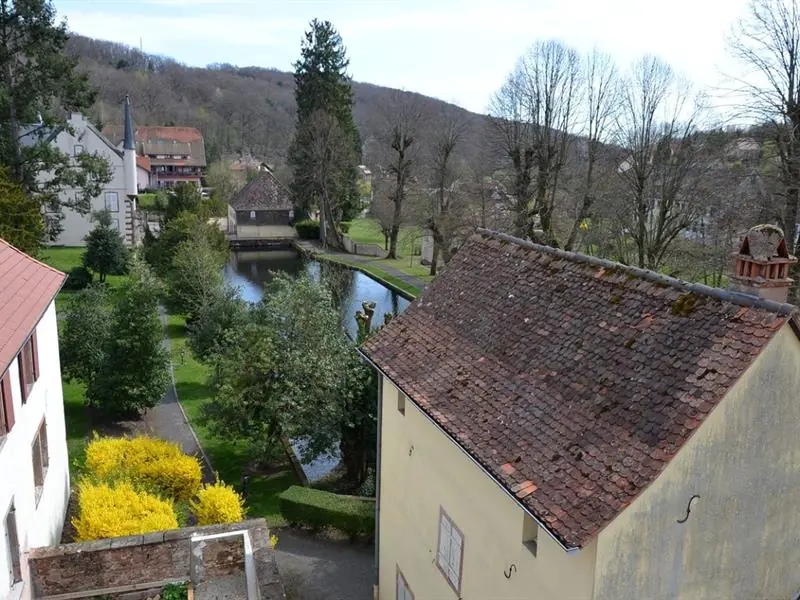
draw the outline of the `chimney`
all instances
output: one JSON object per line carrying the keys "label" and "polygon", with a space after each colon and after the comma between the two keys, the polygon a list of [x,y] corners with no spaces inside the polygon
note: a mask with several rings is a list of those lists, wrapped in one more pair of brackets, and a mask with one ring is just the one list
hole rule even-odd
{"label": "chimney", "polygon": [[735,272],[729,279],[729,288],[734,291],[782,303],[787,302],[789,290],[794,280],[789,277],[790,266],[797,262],[797,258],[789,254],[782,230],[774,225],[765,224],[752,227],[743,239],[738,253],[734,253],[735,263]]}

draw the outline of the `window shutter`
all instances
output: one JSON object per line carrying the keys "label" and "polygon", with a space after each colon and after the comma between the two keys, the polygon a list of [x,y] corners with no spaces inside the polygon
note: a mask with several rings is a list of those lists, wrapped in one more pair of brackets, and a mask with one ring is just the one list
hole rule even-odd
{"label": "window shutter", "polygon": [[461,553],[463,540],[459,531],[455,528],[451,528],[451,538],[449,562],[449,569],[448,571],[450,580],[454,587],[459,588],[459,583],[461,568]]}
{"label": "window shutter", "polygon": [[440,516],[440,523],[439,538],[437,558],[438,563],[442,569],[447,569],[449,561],[450,539],[451,528],[448,520],[443,513]]}
{"label": "window shutter", "polygon": [[19,377],[21,396],[21,400],[24,405],[26,401],[28,393],[27,386],[27,380],[24,355],[25,353],[25,345],[22,350],[17,356],[18,367],[19,373]]}
{"label": "window shutter", "polygon": [[45,468],[49,466],[49,454],[47,432],[47,426],[46,421],[43,421],[40,427],[39,433],[39,437],[41,446],[42,460],[42,464]]}
{"label": "window shutter", "polygon": [[37,336],[35,328],[31,336],[31,348],[33,360],[33,381],[38,380],[40,371],[39,372],[38,351],[38,343]]}
{"label": "window shutter", "polygon": [[14,425],[15,421],[14,416],[12,392],[11,387],[10,374],[7,370],[1,380],[3,405],[0,409],[4,410],[7,430],[10,432]]}

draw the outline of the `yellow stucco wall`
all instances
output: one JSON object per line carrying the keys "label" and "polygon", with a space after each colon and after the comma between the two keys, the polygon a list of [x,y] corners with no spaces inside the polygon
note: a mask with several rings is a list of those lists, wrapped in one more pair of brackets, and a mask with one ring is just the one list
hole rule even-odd
{"label": "yellow stucco wall", "polygon": [[[800,589],[800,381],[800,343],[789,327],[785,325],[656,481],[598,536],[595,596],[598,600],[615,600],[631,598],[718,600],[789,598]],[[681,525],[675,521],[684,517],[691,495],[698,494],[687,522]]]}
{"label": "yellow stucco wall", "polygon": [[[416,600],[453,599],[457,596],[436,566],[436,557],[440,508],[444,509],[464,536],[461,595],[464,600],[515,599],[550,600],[591,598],[595,557],[595,542],[582,551],[569,555],[540,528],[538,532],[538,550],[536,558],[523,544],[524,511],[451,441],[408,399],[405,403],[405,416],[397,410],[398,389],[387,379],[383,378],[383,407],[381,435],[380,596],[381,600],[395,600],[397,567],[401,570]],[[513,562],[517,571],[508,579],[503,575]]]}

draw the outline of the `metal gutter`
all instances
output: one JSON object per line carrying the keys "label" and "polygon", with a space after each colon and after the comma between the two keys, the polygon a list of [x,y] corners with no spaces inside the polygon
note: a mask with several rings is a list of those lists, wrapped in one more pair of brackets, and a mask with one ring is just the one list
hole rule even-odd
{"label": "metal gutter", "polygon": [[[574,554],[582,549],[579,547],[571,547],[567,546],[533,513],[512,494],[506,487],[460,444],[434,419],[414,401],[412,397],[398,384],[390,377],[368,356],[358,347],[358,351],[364,359],[378,371],[384,377],[390,380],[400,391],[404,393],[426,418],[440,431],[461,451],[487,476],[497,484],[505,494],[521,507],[523,511],[527,514],[568,554]],[[376,535],[376,554],[377,556],[378,540]],[[379,528],[376,521],[376,529]]]}

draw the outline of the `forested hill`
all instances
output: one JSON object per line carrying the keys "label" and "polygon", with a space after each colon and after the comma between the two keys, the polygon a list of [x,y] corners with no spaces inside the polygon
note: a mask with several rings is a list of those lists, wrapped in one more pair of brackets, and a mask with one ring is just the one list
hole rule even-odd
{"label": "forested hill", "polygon": [[[121,122],[121,102],[126,93],[131,94],[136,122],[141,125],[177,125],[196,126],[204,134],[209,162],[229,153],[248,152],[279,165],[283,163],[293,133],[295,114],[292,73],[257,67],[239,67],[223,64],[203,68],[189,67],[169,58],[146,54],[122,44],[73,35],[67,51],[79,57],[81,65],[100,92],[92,117],[105,125]],[[354,82],[355,101],[354,115],[364,144],[365,161],[370,161],[377,138],[386,129],[385,114],[396,91],[386,87]],[[464,148],[476,151],[483,138],[486,118],[437,99],[416,94],[420,109],[431,118],[433,128],[437,121],[454,118],[465,124]]]}

